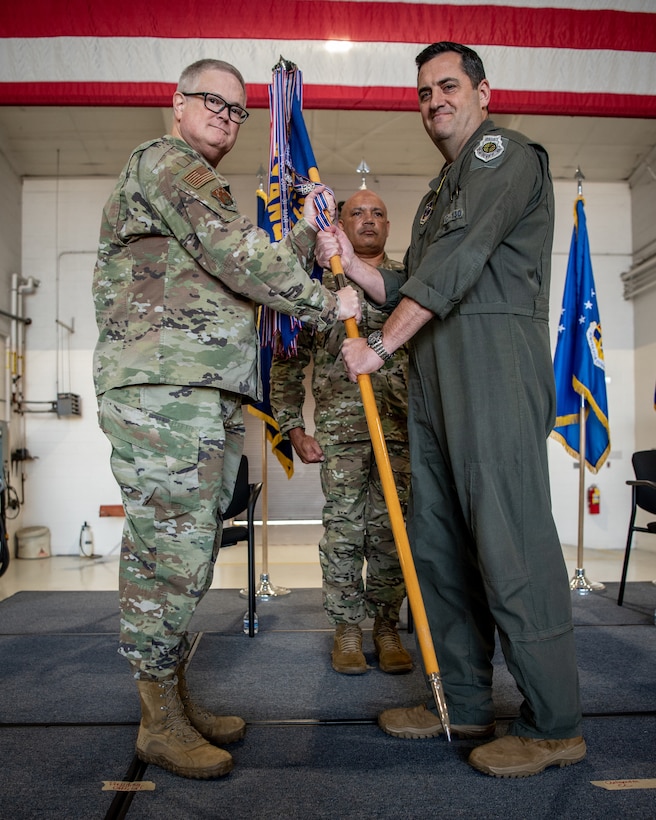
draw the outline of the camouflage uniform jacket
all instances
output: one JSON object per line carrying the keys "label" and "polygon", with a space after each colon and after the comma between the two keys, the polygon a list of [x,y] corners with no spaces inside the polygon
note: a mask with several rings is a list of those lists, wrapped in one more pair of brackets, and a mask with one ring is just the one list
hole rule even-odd
{"label": "camouflage uniform jacket", "polygon": [[185,142],[168,135],[140,145],[130,157],[104,210],[93,286],[99,337],[94,357],[94,378],[98,396],[111,388],[137,384],[191,385],[218,388],[260,400],[261,392],[255,304],[265,304],[324,329],[335,322],[339,301],[307,276],[314,259],[314,230],[302,218],[283,241],[273,246],[265,234],[239,213],[226,181]]}
{"label": "camouflage uniform jacket", "polygon": [[[306,326],[298,336],[298,355],[288,358],[274,357],[271,373],[270,397],[272,409],[283,434],[296,427],[306,428],[302,413],[305,397],[304,370],[313,358],[312,391],[315,401],[315,436],[322,449],[329,445],[370,439],[359,387],[348,379],[340,350],[346,335],[344,322],[339,322],[327,331],[316,332]],[[385,438],[390,441],[407,441],[406,421],[407,415],[407,351],[403,347],[375,373],[370,375]],[[356,284],[349,282],[361,295],[362,320],[359,326],[360,335],[367,337],[373,330],[381,328],[388,314],[382,312],[368,302]],[[404,266],[386,256],[379,267],[390,270],[401,270]],[[325,270],[322,283],[332,291],[336,286],[333,274]]]}

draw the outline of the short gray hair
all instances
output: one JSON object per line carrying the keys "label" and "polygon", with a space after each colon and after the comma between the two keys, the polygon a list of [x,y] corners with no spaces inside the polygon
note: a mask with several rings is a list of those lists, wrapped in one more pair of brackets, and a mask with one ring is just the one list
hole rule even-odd
{"label": "short gray hair", "polygon": [[209,58],[196,61],[184,69],[181,74],[178,82],[177,91],[192,91],[199,77],[204,71],[213,70],[223,71],[231,74],[237,78],[246,94],[245,81],[240,71],[233,65],[225,61]]}

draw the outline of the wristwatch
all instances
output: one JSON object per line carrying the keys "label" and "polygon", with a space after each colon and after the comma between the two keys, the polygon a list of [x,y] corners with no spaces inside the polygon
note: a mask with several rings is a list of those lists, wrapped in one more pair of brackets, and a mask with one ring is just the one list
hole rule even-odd
{"label": "wristwatch", "polygon": [[387,351],[384,346],[382,340],[382,330],[376,330],[369,334],[367,341],[367,345],[385,361],[389,360],[394,354]]}

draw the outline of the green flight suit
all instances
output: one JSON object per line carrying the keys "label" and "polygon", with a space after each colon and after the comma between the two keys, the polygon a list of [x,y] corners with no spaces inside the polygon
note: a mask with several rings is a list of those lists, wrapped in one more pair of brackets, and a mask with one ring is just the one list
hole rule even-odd
{"label": "green flight suit", "polygon": [[390,308],[402,296],[410,297],[436,315],[411,342],[409,422],[412,480],[409,535],[439,661],[452,724],[484,725],[493,721],[492,668],[496,626],[506,662],[524,699],[519,718],[510,726],[510,734],[546,738],[578,737],[581,717],[568,577],[551,510],[546,440],[555,420],[555,389],[548,328],[548,313],[554,201],[546,151],[520,134],[496,127],[487,119],[419,204],[406,261],[407,279],[383,271]]}

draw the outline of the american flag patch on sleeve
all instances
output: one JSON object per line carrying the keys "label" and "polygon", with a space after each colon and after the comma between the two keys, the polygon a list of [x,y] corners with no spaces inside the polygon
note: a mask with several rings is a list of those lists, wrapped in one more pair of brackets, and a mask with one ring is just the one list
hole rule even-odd
{"label": "american flag patch on sleeve", "polygon": [[197,166],[184,176],[184,180],[195,188],[200,188],[210,181],[216,179],[214,172],[202,166]]}

